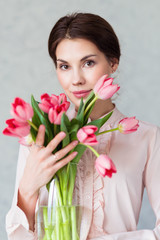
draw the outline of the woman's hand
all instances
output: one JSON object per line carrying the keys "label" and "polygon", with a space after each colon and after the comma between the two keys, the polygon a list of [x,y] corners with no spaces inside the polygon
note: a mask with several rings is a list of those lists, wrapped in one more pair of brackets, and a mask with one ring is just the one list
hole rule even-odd
{"label": "woman's hand", "polygon": [[[74,152],[68,155],[67,157],[63,158],[66,154],[72,150],[78,143],[78,141],[74,141],[64,148],[57,152],[53,156],[52,152],[57,146],[65,137],[65,133],[61,132],[55,136],[55,138],[45,147],[43,147],[45,135],[45,126],[41,125],[39,128],[36,140],[36,144],[31,147],[30,153],[26,161],[26,164],[22,178],[19,185],[17,206],[22,209],[26,216],[28,220],[30,230],[34,231],[35,215],[35,210],[38,194],[40,188],[48,183],[57,171],[65,165],[74,158],[77,154],[77,152]],[[59,159],[63,159],[59,161]]]}
{"label": "woman's hand", "polygon": [[[52,153],[53,151],[61,141],[65,138],[66,134],[63,132],[61,132],[55,136],[53,140],[45,147],[43,147],[45,134],[45,126],[41,125],[39,129],[35,144],[31,147],[31,150],[26,162],[26,166],[25,167],[23,176],[20,183],[20,188],[23,192],[23,193],[28,195],[28,194],[32,196],[36,194],[37,195],[40,188],[41,187],[47,184],[57,171],[65,165],[74,158],[77,154],[77,152],[74,152],[64,158],[63,157],[69,152],[77,145],[78,141],[74,141],[64,148],[57,152],[53,155]],[[59,159],[63,159],[59,161],[58,162]]]}

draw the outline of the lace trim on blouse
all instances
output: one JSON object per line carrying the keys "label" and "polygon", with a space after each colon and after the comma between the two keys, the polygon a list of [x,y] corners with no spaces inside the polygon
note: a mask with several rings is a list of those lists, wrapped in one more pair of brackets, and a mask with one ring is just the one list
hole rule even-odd
{"label": "lace trim on blouse", "polygon": [[[93,190],[93,213],[92,222],[90,230],[88,237],[91,238],[93,238],[101,236],[105,234],[107,234],[106,233],[103,228],[104,218],[104,209],[105,203],[103,194],[103,190],[104,184],[103,179],[98,173],[94,167]],[[99,142],[98,146],[96,150],[97,150],[99,154],[108,154],[110,149],[111,135],[111,133],[106,133],[108,139],[106,143],[106,135],[104,141],[104,135],[102,135],[98,137],[97,138]],[[104,131],[108,129],[111,129],[111,126],[109,125],[101,127],[101,131]],[[94,157],[94,162],[96,159],[96,157]]]}

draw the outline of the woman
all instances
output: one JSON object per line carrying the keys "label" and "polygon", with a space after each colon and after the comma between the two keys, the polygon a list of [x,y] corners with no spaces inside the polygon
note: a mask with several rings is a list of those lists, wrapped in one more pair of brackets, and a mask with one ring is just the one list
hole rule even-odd
{"label": "woman", "polygon": [[[157,127],[147,123],[140,122],[140,126],[137,132],[125,136],[119,132],[115,132],[99,136],[98,153],[108,153],[116,165],[117,173],[111,180],[107,178],[102,179],[97,173],[94,168],[94,163],[95,159],[91,153],[86,151],[80,161],[78,169],[78,174],[80,181],[81,193],[79,197],[81,203],[87,210],[82,218],[82,224],[81,239],[108,239],[121,240],[130,239],[134,240],[143,239],[155,240],[160,239],[160,192],[159,187],[160,173],[160,165],[158,159],[160,155],[160,132]],[[93,14],[78,13],[63,17],[57,22],[50,33],[49,42],[49,53],[55,64],[58,78],[65,92],[75,106],[75,112],[71,115],[75,116],[82,96],[85,100],[99,78],[106,73],[109,76],[117,70],[120,58],[120,46],[116,35],[113,29],[105,20],[98,16]],[[75,157],[76,152],[58,162],[65,154],[75,147],[77,143],[75,141],[62,150],[57,153],[56,157],[51,154],[55,147],[66,135],[62,132],[59,134],[49,143],[47,147],[43,147],[45,128],[42,124],[39,129],[35,145],[29,150],[25,147],[21,147],[19,157],[15,192],[12,207],[6,218],[6,222],[9,239],[36,239],[36,231],[34,230],[35,220],[34,222],[36,204],[39,194],[42,198],[42,202],[46,202],[46,193],[43,187],[57,171]],[[146,187],[150,202],[157,218],[156,226],[154,230],[136,230],[141,206],[144,187]],[[118,110],[110,99],[104,101],[98,100],[95,105],[90,119],[95,119],[99,118],[113,110],[113,114],[104,126],[102,130],[116,127],[118,122],[125,117]]]}

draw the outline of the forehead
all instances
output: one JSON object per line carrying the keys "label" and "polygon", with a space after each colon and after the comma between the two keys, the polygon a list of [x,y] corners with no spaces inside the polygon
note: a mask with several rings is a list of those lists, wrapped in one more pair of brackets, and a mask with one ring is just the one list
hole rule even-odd
{"label": "forehead", "polygon": [[63,39],[58,45],[56,51],[56,58],[59,59],[59,58],[61,59],[68,58],[65,60],[70,59],[76,58],[80,59],[84,57],[85,55],[96,54],[94,55],[101,54],[102,54],[99,50],[95,44],[90,41],[85,39],[76,38],[74,39]]}

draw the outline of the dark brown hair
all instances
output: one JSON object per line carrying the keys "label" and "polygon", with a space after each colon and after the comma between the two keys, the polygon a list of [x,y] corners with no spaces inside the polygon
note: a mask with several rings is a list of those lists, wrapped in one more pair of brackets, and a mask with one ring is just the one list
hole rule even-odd
{"label": "dark brown hair", "polygon": [[113,63],[118,61],[119,63],[120,55],[120,47],[118,39],[113,29],[109,23],[106,20],[99,16],[94,14],[88,13],[74,13],[70,15],[67,15],[59,19],[51,31],[48,42],[48,48],[49,54],[53,60],[56,66],[56,49],[61,40],[68,38],[68,39],[72,39],[79,38],[86,39],[90,41],[95,44],[100,51],[104,53],[107,59]]}

